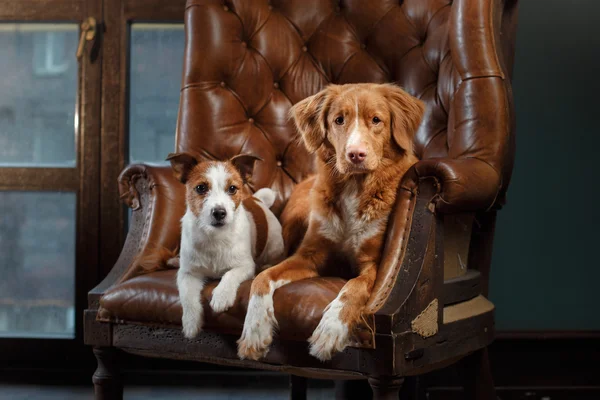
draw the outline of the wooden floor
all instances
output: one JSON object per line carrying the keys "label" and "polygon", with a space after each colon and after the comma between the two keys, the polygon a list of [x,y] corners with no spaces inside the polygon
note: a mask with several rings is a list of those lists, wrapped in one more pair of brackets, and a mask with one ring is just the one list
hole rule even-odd
{"label": "wooden floor", "polygon": [[[173,399],[182,400],[197,400],[201,399],[222,400],[257,400],[261,399],[270,400],[289,399],[289,393],[287,387],[279,387],[271,388],[252,385],[248,387],[197,387],[185,386],[181,387],[161,386],[152,387],[148,386],[125,386],[124,400],[169,400]],[[12,384],[0,384],[0,400],[93,400],[93,388],[89,386],[63,386]],[[308,398],[318,400],[332,399],[334,395],[332,388],[309,388]]]}

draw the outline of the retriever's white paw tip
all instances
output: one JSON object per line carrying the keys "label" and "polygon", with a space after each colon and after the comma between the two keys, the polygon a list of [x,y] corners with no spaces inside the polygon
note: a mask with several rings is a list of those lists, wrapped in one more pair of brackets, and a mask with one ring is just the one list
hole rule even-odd
{"label": "retriever's white paw tip", "polygon": [[277,324],[275,317],[271,299],[268,295],[260,296],[253,295],[250,300],[242,334],[238,342],[238,355],[240,359],[248,359],[257,360],[265,356],[268,352],[273,339],[273,331]]}
{"label": "retriever's white paw tip", "polygon": [[319,324],[311,336],[308,340],[310,344],[310,354],[318,359],[322,361],[330,360],[335,353],[343,350],[348,346],[350,339],[348,326],[339,319],[339,306],[334,305],[329,307],[324,314]]}

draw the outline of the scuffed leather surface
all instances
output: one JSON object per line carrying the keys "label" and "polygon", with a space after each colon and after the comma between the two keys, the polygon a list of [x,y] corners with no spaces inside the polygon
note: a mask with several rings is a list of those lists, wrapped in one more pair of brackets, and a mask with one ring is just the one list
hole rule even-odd
{"label": "scuffed leather surface", "polygon": [[[182,310],[176,285],[176,270],[164,270],[141,275],[128,280],[108,290],[100,301],[98,320],[117,322],[121,321],[181,326]],[[279,326],[279,336],[285,339],[306,340],[317,326],[324,309],[338,294],[345,282],[342,278],[324,278],[320,277],[297,282],[285,286],[275,291],[274,296],[275,313]],[[207,284],[202,294],[205,316],[205,329],[240,335],[242,328],[249,299],[250,281],[244,282],[238,291],[236,304],[225,313],[217,314],[213,313],[209,304],[216,281],[212,281]]]}
{"label": "scuffed leather surface", "polygon": [[[180,221],[185,212],[185,186],[174,177],[170,166],[154,166],[137,164],[128,166],[119,176],[119,185],[120,195],[123,200],[132,210],[132,223],[137,223],[140,232],[138,240],[136,259],[144,257],[146,253],[156,248],[164,247],[170,249],[174,249],[179,246],[180,238]],[[120,280],[126,280],[143,272],[134,260]],[[141,196],[140,191],[145,192],[146,196]]]}

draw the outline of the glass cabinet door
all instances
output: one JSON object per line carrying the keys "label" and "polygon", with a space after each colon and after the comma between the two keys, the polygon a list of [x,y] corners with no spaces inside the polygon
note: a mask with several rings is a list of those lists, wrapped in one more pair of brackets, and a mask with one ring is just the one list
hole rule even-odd
{"label": "glass cabinet door", "polygon": [[101,53],[91,56],[95,40],[85,41],[80,58],[77,54],[81,35],[81,23],[91,16],[101,22],[102,1],[51,0],[43,2],[15,2],[13,6],[0,8],[0,165],[0,307],[0,359],[23,360],[29,356],[38,360],[56,358],[56,354],[82,346],[83,310],[86,305],[86,293],[98,279],[97,255],[98,251],[99,156],[101,65]]}

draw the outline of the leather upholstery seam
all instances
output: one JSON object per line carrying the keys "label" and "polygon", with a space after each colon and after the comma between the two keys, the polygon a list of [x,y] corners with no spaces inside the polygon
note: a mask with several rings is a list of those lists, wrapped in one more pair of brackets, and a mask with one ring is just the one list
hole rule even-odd
{"label": "leather upholstery seam", "polygon": [[390,12],[396,8],[394,7],[402,7],[398,5],[399,6],[391,6],[371,27],[367,33],[365,37],[369,37],[381,22],[382,21],[387,17]]}
{"label": "leather upholstery seam", "polygon": [[356,51],[347,58],[342,65],[339,72],[334,78],[332,81],[335,82],[339,82],[339,79],[343,72],[346,66],[354,57],[358,55],[359,51]]}
{"label": "leather upholstery seam", "polygon": [[199,7],[202,5],[195,1],[188,1],[186,5],[185,10],[186,11],[191,8],[194,7]]}
{"label": "leather upholstery seam", "polygon": [[[337,77],[334,82],[338,82],[339,78],[342,74],[343,70],[348,62],[358,54],[361,50],[369,56],[369,57],[382,72],[383,74],[387,76],[391,75],[390,71],[379,63],[375,57],[366,49],[361,48],[345,61]],[[362,42],[354,25],[349,21],[345,15],[343,15],[344,20],[351,29],[354,37],[357,43],[362,43]],[[394,7],[393,5],[377,22],[376,21],[364,37],[367,38],[371,35],[372,31],[377,27],[380,22]]]}
{"label": "leather upholstery seam", "polygon": [[437,132],[432,135],[426,144],[423,148],[423,153],[425,153],[430,145],[436,137],[445,131],[447,131],[447,127],[441,127]]}
{"label": "leather upholstery seam", "polygon": [[[445,114],[446,118],[446,122],[448,122],[449,118],[449,114],[448,109],[444,104],[442,100],[442,96],[439,95],[439,90],[438,91],[437,89],[436,93],[438,100],[439,98],[439,103],[440,107]],[[442,58],[439,64],[441,70],[441,67],[447,58],[452,58],[450,48]],[[455,66],[452,62],[452,69],[455,70]],[[439,76],[440,74],[438,70],[438,78],[437,82],[439,82]],[[440,89],[438,84],[437,88]],[[451,76],[449,79],[452,80]],[[449,101],[452,102],[452,100]]]}
{"label": "leather upholstery seam", "polygon": [[[287,17],[285,15],[281,14],[283,18],[287,20],[294,28],[302,44],[303,43],[308,44],[311,40],[315,33],[319,31],[321,27],[326,21],[330,20],[335,13],[332,11],[327,17],[326,16],[305,41],[303,38],[300,29]],[[326,82],[330,82],[330,81],[327,75],[309,52],[307,52],[306,55],[311,61],[317,72],[324,78]],[[292,64],[297,64],[303,58],[301,53],[297,60]],[[285,73],[289,72],[289,68]]]}
{"label": "leather upholstery seam", "polygon": [[[423,89],[416,97],[422,100],[422,98],[428,90],[432,89],[437,87],[438,80],[437,79],[427,84]],[[437,90],[435,90],[436,95],[437,94]]]}
{"label": "leather upholstery seam", "polygon": [[399,7],[402,13],[406,20],[414,30],[416,34],[417,32],[418,34],[418,30],[416,26],[410,18],[409,18],[404,9],[404,1]]}
{"label": "leather upholstery seam", "polygon": [[[260,26],[256,27],[254,31],[247,39],[248,42],[252,40],[262,28],[266,25],[273,15],[273,11],[271,9],[270,11],[267,18],[265,20]],[[239,16],[236,12],[235,14],[238,15],[238,19],[239,17],[243,29],[244,25]]]}
{"label": "leather upholstery seam", "polygon": [[499,71],[501,79],[504,80],[505,78],[498,54],[495,35],[496,29],[494,15],[495,7],[495,3],[494,5],[490,5],[489,10],[489,20],[490,22],[488,26],[488,35],[491,39],[492,43],[492,48],[496,65],[496,67]]}
{"label": "leather upholstery seam", "polygon": [[[420,47],[421,56],[423,60],[425,65],[429,68],[432,73],[437,77],[439,76],[439,71],[436,72],[434,68],[431,66],[429,62],[425,56],[424,49],[424,44],[426,42],[421,43],[419,47]],[[437,79],[433,82],[436,83],[437,83],[438,79]]]}
{"label": "leather upholstery seam", "polygon": [[[131,296],[130,296],[121,303],[120,306],[121,309],[127,304],[131,302],[133,300],[139,297],[141,293],[140,292],[136,292]],[[117,318],[119,317],[115,315],[114,317]]]}
{"label": "leather upholstery seam", "polygon": [[425,30],[426,34],[429,32],[429,29],[432,22],[441,11],[447,7],[451,7],[452,2],[447,4],[443,5],[435,11],[431,17],[428,22]]}
{"label": "leather upholstery seam", "polygon": [[488,162],[487,161],[477,157],[465,157],[467,158],[474,159],[479,161],[490,167],[495,173],[497,175],[498,179],[499,180],[497,189],[493,199],[490,205],[486,208],[486,212],[491,210],[494,206],[500,193],[501,189],[503,186],[503,177],[501,173],[492,165]]}

